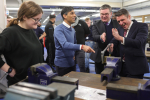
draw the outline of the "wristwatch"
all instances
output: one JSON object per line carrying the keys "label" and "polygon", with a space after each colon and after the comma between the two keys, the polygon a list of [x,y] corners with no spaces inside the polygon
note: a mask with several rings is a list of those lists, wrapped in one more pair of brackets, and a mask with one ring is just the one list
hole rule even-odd
{"label": "wristwatch", "polygon": [[6,73],[8,73],[8,74],[12,72],[13,68],[10,67]]}

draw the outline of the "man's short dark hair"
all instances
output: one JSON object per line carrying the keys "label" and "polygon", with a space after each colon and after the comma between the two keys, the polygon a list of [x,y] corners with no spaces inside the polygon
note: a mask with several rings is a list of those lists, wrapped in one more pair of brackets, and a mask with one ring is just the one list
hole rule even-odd
{"label": "man's short dark hair", "polygon": [[54,15],[49,15],[49,19],[56,18],[56,16]]}
{"label": "man's short dark hair", "polygon": [[120,15],[125,15],[127,18],[129,16],[129,12],[125,9],[121,9],[114,15],[117,17],[122,16]]}
{"label": "man's short dark hair", "polygon": [[100,10],[109,9],[110,12],[112,12],[112,9],[110,5],[106,4],[102,5],[100,8]]}
{"label": "man's short dark hair", "polygon": [[68,13],[69,12],[73,10],[74,10],[74,8],[70,6],[71,7],[64,7],[61,12],[61,15],[64,21],[63,15],[65,14],[66,16]]}

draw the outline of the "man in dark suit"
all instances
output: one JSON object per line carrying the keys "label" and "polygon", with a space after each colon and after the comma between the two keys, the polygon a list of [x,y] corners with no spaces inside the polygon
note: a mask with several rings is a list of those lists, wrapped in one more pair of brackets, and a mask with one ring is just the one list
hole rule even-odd
{"label": "man in dark suit", "polygon": [[138,78],[142,79],[144,74],[144,73],[148,73],[149,71],[147,59],[145,55],[145,46],[148,34],[148,27],[146,23],[140,23],[135,20],[131,20],[131,17],[126,9],[120,9],[116,14],[116,18],[120,26],[118,29],[118,30],[113,28],[112,31],[114,38],[111,42],[113,43],[111,46],[111,51],[112,51],[114,46],[114,49],[116,45],[120,45],[120,55],[122,59],[122,66],[121,70],[120,75],[124,77]]}
{"label": "man in dark suit", "polygon": [[[95,61],[95,68],[96,74],[100,74],[103,70],[104,68],[104,64],[102,64],[101,57],[101,51],[105,49],[106,47],[110,42],[113,38],[112,32],[112,28],[118,28],[119,25],[116,20],[112,20],[111,18],[112,14],[112,8],[108,5],[107,4],[103,5],[100,9],[100,16],[101,20],[100,20],[94,24],[92,29],[93,41],[97,42],[96,43],[94,47],[95,53],[92,53],[90,58]],[[117,56],[117,52],[118,51],[114,50],[115,52],[111,55],[113,56]],[[108,56],[110,54],[107,52],[106,51],[104,56]]]}

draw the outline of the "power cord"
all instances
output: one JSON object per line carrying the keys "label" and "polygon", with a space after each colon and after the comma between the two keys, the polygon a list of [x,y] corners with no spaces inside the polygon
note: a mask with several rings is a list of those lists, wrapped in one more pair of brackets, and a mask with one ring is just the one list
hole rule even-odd
{"label": "power cord", "polygon": [[4,79],[2,78],[7,75],[7,73],[5,73],[0,79],[0,80]]}

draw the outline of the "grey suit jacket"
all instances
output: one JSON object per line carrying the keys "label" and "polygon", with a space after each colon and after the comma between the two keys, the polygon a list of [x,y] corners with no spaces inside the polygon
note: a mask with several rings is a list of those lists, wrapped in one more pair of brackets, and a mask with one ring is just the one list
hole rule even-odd
{"label": "grey suit jacket", "polygon": [[[96,43],[94,47],[95,53],[92,53],[90,57],[90,59],[91,59],[96,62],[101,62],[101,51],[105,49],[107,45],[104,41],[104,44],[100,39],[100,34],[101,36],[104,31],[106,34],[107,35],[104,24],[100,19],[99,21],[94,24],[92,28],[92,31],[93,41],[97,42]],[[113,24],[114,29],[115,28],[118,28],[119,26],[118,22],[115,20],[111,20]]]}

